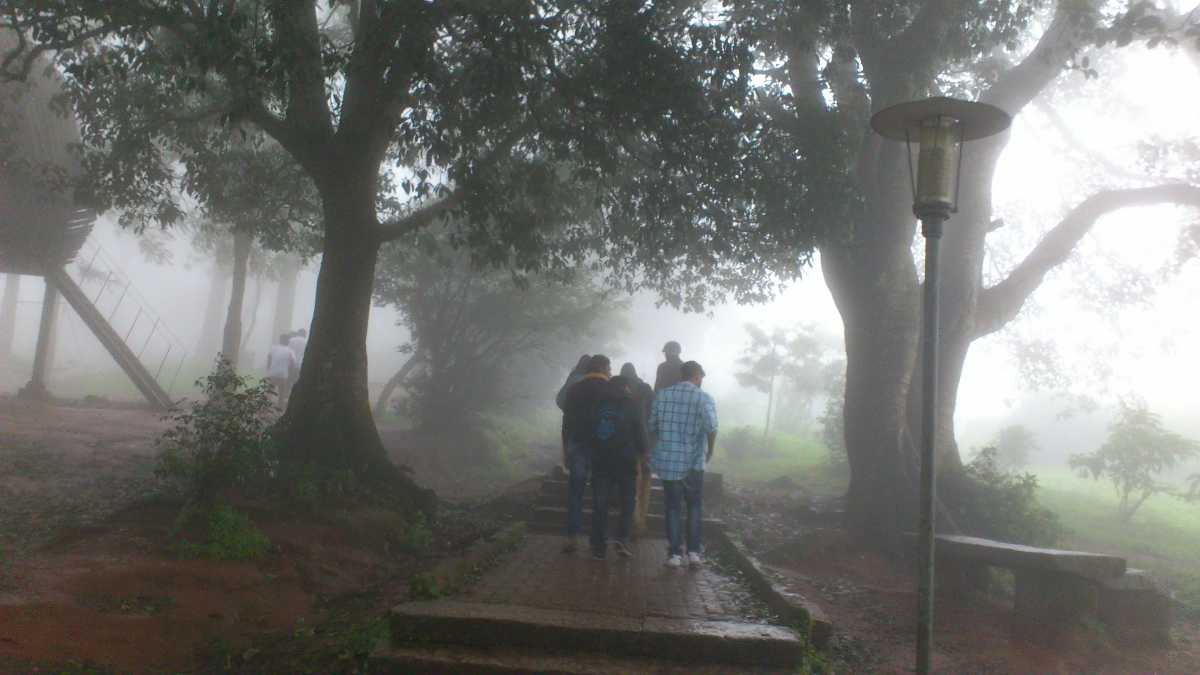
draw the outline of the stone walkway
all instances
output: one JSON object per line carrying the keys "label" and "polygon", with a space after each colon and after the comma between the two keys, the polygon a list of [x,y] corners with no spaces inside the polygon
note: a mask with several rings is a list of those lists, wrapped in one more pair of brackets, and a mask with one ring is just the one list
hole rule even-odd
{"label": "stone walkway", "polygon": [[562,536],[529,534],[525,544],[499,567],[487,573],[477,585],[459,598],[463,601],[639,618],[651,617],[702,620],[764,622],[762,610],[743,585],[710,566],[694,569],[665,567],[666,548],[662,539],[643,539],[634,544],[634,558],[618,558],[612,550],[605,561],[592,560],[586,544],[573,555],[562,554],[561,548],[565,540]]}
{"label": "stone walkway", "polygon": [[586,547],[572,555],[562,553],[563,535],[528,534],[518,549],[508,554],[466,591],[451,598],[406,603],[393,608],[391,618],[392,643],[372,657],[373,673],[463,672],[494,673],[541,672],[599,674],[638,672],[705,674],[732,672],[759,673],[792,672],[804,660],[804,642],[792,629],[768,623],[765,608],[743,583],[710,563],[695,569],[665,567],[666,547],[662,538],[636,541],[633,558],[619,558],[612,550],[606,560],[593,560]]}

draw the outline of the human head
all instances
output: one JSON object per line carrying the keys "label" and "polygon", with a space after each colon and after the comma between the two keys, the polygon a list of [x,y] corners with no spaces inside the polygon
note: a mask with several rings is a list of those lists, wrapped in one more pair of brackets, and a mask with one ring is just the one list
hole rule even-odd
{"label": "human head", "polygon": [[290,339],[290,335],[286,333],[279,335],[279,345],[287,345]]}
{"label": "human head", "polygon": [[576,373],[582,375],[587,373],[589,364],[592,356],[584,353],[579,359],[573,370]]}
{"label": "human head", "polygon": [[604,355],[598,354],[592,356],[589,361],[587,369],[587,373],[601,373],[607,375],[611,374],[611,363],[609,358]]}
{"label": "human head", "polygon": [[624,378],[635,379],[638,377],[635,367],[632,363],[626,362],[621,367],[620,372],[620,376]]}
{"label": "human head", "polygon": [[682,353],[681,345],[675,341],[669,341],[663,346],[663,351],[668,357],[673,356],[677,357]]}
{"label": "human head", "polygon": [[705,375],[705,373],[701,365],[695,361],[689,361],[681,364],[681,375],[683,380],[691,382],[699,387]]}
{"label": "human head", "polygon": [[633,380],[623,375],[619,375],[611,378],[610,382],[625,394],[632,395],[633,393]]}

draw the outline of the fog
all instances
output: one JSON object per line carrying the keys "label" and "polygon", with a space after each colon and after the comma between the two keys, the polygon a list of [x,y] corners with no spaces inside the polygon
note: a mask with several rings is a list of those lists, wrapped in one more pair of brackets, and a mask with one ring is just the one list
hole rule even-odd
{"label": "fog", "polygon": [[[789,631],[799,623],[776,596],[746,601],[745,576],[831,609],[835,646],[822,646],[836,670],[889,671],[907,668],[916,597],[931,581],[912,579],[916,560],[935,567],[930,548],[914,549],[923,420],[920,344],[925,241],[918,226],[908,252],[900,145],[855,134],[881,103],[870,98],[908,90],[912,73],[891,73],[841,7],[788,53],[793,28],[763,29],[795,4],[714,1],[662,35],[697,35],[724,20],[745,23],[687,59],[695,66],[644,76],[660,59],[633,58],[590,34],[592,9],[570,6],[556,20],[579,23],[538,48],[504,43],[490,13],[478,23],[431,17],[447,71],[410,73],[411,97],[371,121],[372,142],[331,151],[305,134],[276,131],[311,119],[331,139],[371,96],[349,97],[374,2],[317,2],[315,51],[326,57],[298,84],[272,72],[261,103],[163,113],[165,130],[144,145],[111,122],[121,78],[95,76],[95,35],[30,56],[71,99],[101,187],[125,205],[97,215],[84,249],[67,266],[48,354],[46,393],[31,386],[48,286],[40,276],[20,275],[9,350],[0,354],[0,447],[14,459],[0,472],[0,596],[20,585],[7,583],[7,549],[33,562],[48,542],[81,542],[104,517],[173,541],[145,555],[238,562],[294,595],[286,617],[259,621],[277,633],[312,638],[326,599],[370,586],[380,613],[398,603],[467,593],[505,554],[527,556],[511,579],[533,570],[548,585],[587,538],[571,509],[604,509],[592,529],[592,561],[655,560],[654,573],[628,576],[661,582],[660,567],[687,567],[756,625],[774,621]],[[1098,4],[1111,29],[1053,34],[1067,4],[1009,4],[1022,8],[1008,29],[962,19],[965,43],[932,48],[920,94],[989,100],[1018,111],[1007,135],[965,144],[960,205],[942,243],[941,398],[935,404],[940,502],[929,496],[937,531],[981,539],[941,539],[937,567],[956,554],[974,562],[947,568],[976,611],[937,627],[956,645],[942,654],[942,669],[1196,671],[1165,644],[1200,645],[1200,7]],[[598,412],[571,399],[580,354],[603,354],[653,384],[665,343],[680,342],[683,361],[701,363],[703,392],[713,397],[720,429],[690,435],[691,465],[679,470],[653,454],[670,445],[657,393],[603,384],[632,413],[620,473],[582,450],[574,425]],[[1094,620],[1059,661],[1009,645],[1009,611],[1135,616],[1097,630]],[[209,518],[259,519],[266,533],[251,557],[222,557],[187,539],[221,529]],[[717,564],[671,520],[713,486]],[[1036,68],[1041,35],[1057,35],[1055,64],[1027,101],[991,88],[1017,69]],[[148,604],[143,586],[99,603],[90,590],[72,601],[104,615],[168,612],[175,599]],[[598,62],[641,84],[597,93],[558,70]],[[257,4],[201,4],[238,43]],[[879,27],[928,20],[934,4],[875,8]],[[186,37],[145,36],[164,69],[185,60]],[[704,102],[730,70],[747,91],[744,108]],[[1142,621],[1163,628],[1129,657],[1117,629]],[[696,78],[698,100],[658,101],[670,78]],[[203,78],[162,87],[204,101],[209,76],[220,79],[204,58]],[[116,336],[155,382],[121,371]],[[206,485],[195,468],[224,451],[233,456]],[[373,615],[355,616],[353,631],[398,634]],[[750,40],[748,61],[734,64],[720,40]],[[702,308],[670,305],[693,297],[688,284],[720,297]],[[54,522],[37,542],[9,522]],[[92,329],[71,306],[80,297],[104,320]],[[508,64],[544,47],[551,66]],[[760,303],[739,303],[733,291],[778,293]],[[709,425],[704,394],[691,393],[696,420]],[[245,262],[241,312],[227,316]],[[610,538],[606,503],[626,509]],[[362,316],[365,322],[367,402],[362,399]],[[0,669],[6,668],[5,612],[0,608]],[[44,40],[34,11],[19,29]],[[445,569],[470,569],[469,580],[446,581]],[[317,83],[307,100],[287,87]],[[679,128],[710,135],[679,143]]]}
{"label": "fog", "polygon": [[[1103,218],[1065,267],[1051,273],[1015,324],[974,344],[961,384],[956,420],[963,449],[985,443],[1001,427],[1022,417],[1022,410],[1060,408],[1044,432],[1051,434],[1060,414],[1075,411],[1074,396],[1087,395],[1100,407],[1089,422],[1076,419],[1070,423],[1103,429],[1106,415],[1122,396],[1139,396],[1179,431],[1200,437],[1200,417],[1195,412],[1190,374],[1200,373],[1200,354],[1190,348],[1200,336],[1200,266],[1184,263],[1175,275],[1162,272],[1176,257],[1181,228],[1194,221],[1194,214],[1174,206],[1127,209]],[[1200,97],[1200,70],[1178,51],[1130,46],[1112,59],[1103,79],[1069,83],[1075,97],[1060,95],[1018,117],[995,179],[996,212],[1004,219],[1004,248],[994,265],[1009,265],[1075,203],[1100,186],[1138,184],[1138,142],[1193,138]],[[841,336],[841,321],[822,278],[818,261],[772,302],[758,306],[718,305],[699,315],[659,306],[652,292],[636,295],[615,362],[632,361],[644,377],[652,377],[666,340],[681,341],[686,357],[700,361],[709,373],[705,386],[748,423],[766,395],[737,386],[734,362],[746,345],[745,323],[768,327],[789,327],[801,322],[815,323],[831,335]],[[141,293],[193,350],[204,327],[201,308],[208,293],[211,258],[191,251],[189,237],[160,232],[171,258],[165,266],[145,258],[137,235],[120,229],[110,217],[101,217],[91,238],[118,260]],[[50,380],[83,375],[118,375],[115,365],[65,304],[59,337],[59,356]],[[368,339],[371,381],[378,388],[407,358],[396,349],[408,339],[393,308],[373,308]],[[1012,342],[1032,338],[1052,342],[1068,380],[1060,391],[1035,391],[1021,377]],[[269,344],[276,282],[252,276],[247,289],[245,326],[261,283],[260,320],[245,341],[242,369],[250,373],[261,367]],[[32,357],[42,293],[40,278],[26,277],[21,285],[14,354],[26,365]],[[1128,273],[1147,278],[1152,294],[1123,303],[1081,297],[1080,284],[1120,284],[1115,275]],[[297,286],[294,328],[307,327],[312,314],[316,263],[309,261]],[[25,374],[10,363],[3,374],[9,392],[19,387]],[[1075,141],[1064,140],[1058,124],[1069,124]],[[1104,363],[1105,374],[1097,375],[1096,362]]]}

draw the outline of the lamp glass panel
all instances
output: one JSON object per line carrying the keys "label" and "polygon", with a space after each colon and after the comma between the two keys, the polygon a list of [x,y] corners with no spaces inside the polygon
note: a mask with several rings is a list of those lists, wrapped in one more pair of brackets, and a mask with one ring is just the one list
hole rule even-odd
{"label": "lamp glass panel", "polygon": [[927,207],[942,207],[954,211],[956,207],[957,177],[962,141],[962,124],[955,118],[944,116],[935,116],[922,121],[919,131],[918,173],[914,206],[918,208]]}

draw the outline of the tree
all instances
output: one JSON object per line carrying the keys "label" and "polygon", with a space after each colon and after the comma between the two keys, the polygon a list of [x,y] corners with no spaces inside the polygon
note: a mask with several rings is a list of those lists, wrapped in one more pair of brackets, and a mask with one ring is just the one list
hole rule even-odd
{"label": "tree", "polygon": [[1130,522],[1135,513],[1148,498],[1156,494],[1173,492],[1173,487],[1160,481],[1161,474],[1200,452],[1200,443],[1164,429],[1159,416],[1149,411],[1144,404],[1131,404],[1122,402],[1117,418],[1111,426],[1108,438],[1101,447],[1089,453],[1073,454],[1069,459],[1070,466],[1086,477],[1090,475],[1093,479],[1107,478],[1113,485],[1119,496],[1117,516],[1124,523]]}
{"label": "tree", "polygon": [[768,397],[763,433],[764,440],[769,435],[776,379],[782,376],[789,364],[787,349],[788,337],[782,329],[776,329],[769,334],[761,328],[748,323],[745,328],[750,337],[750,342],[737,362],[742,369],[734,374],[740,385],[766,393]]}
{"label": "tree", "polygon": [[1035,434],[1025,426],[1018,424],[1013,424],[1004,427],[998,432],[991,444],[995,449],[995,463],[1001,471],[1013,471],[1028,465],[1031,453],[1036,452],[1039,448]]}
{"label": "tree", "polygon": [[[626,305],[607,296],[587,276],[517,278],[503,268],[477,268],[466,252],[455,250],[430,230],[417,249],[389,246],[383,254],[375,292],[377,303],[396,306],[411,339],[400,350],[412,355],[392,380],[407,380],[410,393],[407,409],[419,430],[438,433],[460,432],[477,427],[480,412],[512,410],[515,405],[531,398],[546,399],[541,393],[556,385],[561,373],[558,365],[572,359],[579,344],[604,345],[625,325],[618,312]],[[389,394],[386,390],[379,400],[382,405]]]}
{"label": "tree", "polygon": [[[769,333],[754,324],[745,324],[751,341],[737,362],[744,369],[734,374],[740,384],[768,394],[768,400],[763,435],[767,436],[770,430],[772,413],[776,408],[775,400],[778,391],[790,394],[797,404],[798,417],[806,419],[813,399],[824,391],[828,372],[825,353],[815,325],[802,324],[791,330],[776,328]],[[781,386],[777,388],[777,380]]]}
{"label": "tree", "polygon": [[[888,105],[938,92],[981,100],[1017,115],[1042,92],[1066,75],[1095,74],[1095,66],[1081,52],[1091,46],[1149,38],[1162,32],[1146,18],[1150,3],[1133,3],[1114,17],[1100,1],[1063,0],[1052,3],[976,3],[928,0],[887,3],[785,3],[772,0],[730,1],[732,23],[755,41],[765,93],[774,106],[782,171],[789,170],[788,154],[825,159],[821,177],[800,181],[846,198],[825,212],[790,209],[797,223],[816,218],[848,223],[847,235],[821,245],[822,270],[844,323],[846,344],[845,438],[852,474],[847,496],[848,525],[865,539],[887,545],[913,520],[917,479],[914,439],[920,437],[920,283],[912,245],[916,231],[903,144],[886,142],[869,131],[869,116]],[[939,471],[943,482],[963,477],[953,422],[959,381],[971,343],[1004,327],[1018,313],[1049,272],[1062,263],[1101,217],[1122,208],[1161,203],[1200,205],[1200,187],[1179,183],[1103,189],[1074,206],[1008,274],[990,283],[984,269],[989,237],[1002,225],[992,215],[992,176],[1009,137],[1003,135],[972,144],[963,158],[959,210],[949,223],[942,244],[941,348],[937,406]],[[1030,49],[1020,54],[1018,44],[1035,24],[1045,27]]]}
{"label": "tree", "polygon": [[[740,299],[761,297],[798,273],[826,225],[817,219],[802,227],[775,217],[779,204],[826,198],[822,192],[798,193],[755,155],[775,133],[755,110],[742,105],[750,98],[752,63],[740,35],[711,20],[699,2],[491,2],[368,0],[358,2],[256,1],[97,3],[90,0],[13,0],[2,21],[29,39],[2,60],[6,73],[21,78],[37,55],[50,52],[67,74],[77,115],[82,118],[93,192],[102,205],[123,208],[133,222],[175,222],[180,212],[167,151],[187,159],[218,142],[215,120],[256,128],[279,144],[315,185],[321,207],[322,255],[308,352],[280,428],[284,464],[314,467],[324,474],[347,471],[370,482],[381,477],[404,481],[386,459],[367,396],[365,338],[376,262],[382,242],[406,239],[452,212],[461,226],[454,238],[485,259],[503,259],[524,270],[564,269],[603,261],[618,284],[658,287],[668,302],[696,307],[728,290]],[[392,201],[387,178],[397,177],[409,201]],[[805,159],[793,156],[793,169],[806,170]]]}

